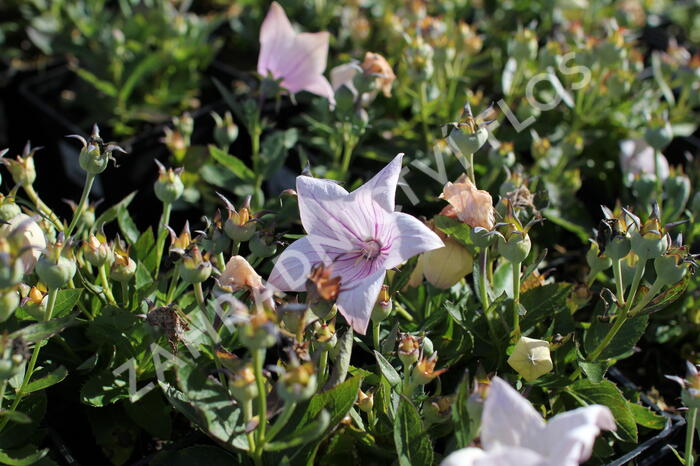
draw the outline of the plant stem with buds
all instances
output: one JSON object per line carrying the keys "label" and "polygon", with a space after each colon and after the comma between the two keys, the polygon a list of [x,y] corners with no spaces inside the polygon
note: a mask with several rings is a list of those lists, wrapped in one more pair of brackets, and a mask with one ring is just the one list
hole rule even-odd
{"label": "plant stem with buds", "polygon": [[164,202],[161,216],[158,227],[156,251],[157,251],[157,261],[156,265],[155,278],[158,279],[162,259],[165,240],[167,236],[167,232],[166,228],[169,224],[172,207],[172,204],[168,202]]}
{"label": "plant stem with buds", "polygon": [[[34,348],[20,388],[17,390],[14,401],[9,410],[10,413],[14,412],[25,395],[25,391],[30,382],[32,376],[35,369],[38,358],[41,348],[48,340],[43,340],[36,343]],[[43,322],[47,322],[51,319],[58,293],[58,289],[51,289],[49,291],[46,311],[44,315]],[[0,421],[0,432],[4,428],[9,421],[10,417],[6,415]]]}
{"label": "plant stem with buds", "polygon": [[89,173],[86,175],[86,179],[82,194],[79,202],[74,213],[73,218],[69,226],[65,232],[65,234],[68,238],[74,229],[78,224],[85,208],[88,197],[94,183],[95,175]]}

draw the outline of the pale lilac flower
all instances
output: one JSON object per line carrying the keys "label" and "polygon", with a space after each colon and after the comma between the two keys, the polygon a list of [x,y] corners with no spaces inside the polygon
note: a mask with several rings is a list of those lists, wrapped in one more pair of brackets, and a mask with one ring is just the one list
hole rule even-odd
{"label": "pale lilac flower", "polygon": [[470,447],[456,451],[444,459],[440,466],[572,466],[580,464],[590,458],[596,436],[603,430],[616,430],[614,417],[606,406],[592,405],[556,415],[546,422],[527,400],[502,379],[495,377],[492,381],[484,406],[481,424],[481,441],[483,449]]}
{"label": "pale lilac flower", "polygon": [[396,188],[400,173],[403,153],[399,155],[367,183],[351,193],[332,181],[299,176],[296,183],[301,221],[308,235],[294,242],[280,256],[267,282],[282,291],[304,291],[306,280],[313,266],[321,262],[332,267],[332,275],[341,277],[341,289],[337,301],[340,312],[357,332],[364,334],[387,270],[397,266],[416,254],[445,246],[440,238],[419,220],[405,213],[394,212]]}
{"label": "pale lilac flower", "polygon": [[299,33],[295,32],[283,9],[277,2],[273,2],[261,28],[260,35],[260,42],[261,46],[257,68],[258,73],[262,76],[271,74],[273,78],[281,80],[281,86],[293,94],[302,91],[307,91],[325,97],[334,105],[334,92],[329,82],[323,75],[327,62],[329,39],[329,32],[307,33]]}
{"label": "pale lilac flower", "polygon": [[665,375],[666,378],[678,383],[692,398],[700,398],[700,374],[698,370],[700,367],[693,364],[686,360],[687,373],[686,377],[682,378],[678,376],[670,375]]}
{"label": "pale lilac flower", "polygon": [[[625,180],[628,184],[633,180],[635,176],[646,174],[655,176],[655,167],[654,162],[655,150],[642,139],[625,139],[620,142],[620,164]],[[663,154],[658,154],[659,175],[662,180],[666,179],[669,175],[669,165],[667,160]]]}

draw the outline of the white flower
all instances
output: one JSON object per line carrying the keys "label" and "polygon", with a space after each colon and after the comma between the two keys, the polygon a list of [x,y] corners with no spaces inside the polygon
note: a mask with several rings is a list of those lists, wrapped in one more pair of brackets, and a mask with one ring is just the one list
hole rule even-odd
{"label": "white flower", "polygon": [[[620,142],[620,165],[626,182],[630,183],[632,179],[636,176],[644,174],[655,175],[654,157],[655,153],[654,149],[641,139],[625,139]],[[669,164],[665,157],[659,153],[658,160],[659,177],[663,180],[669,176]]]}
{"label": "white flower", "polygon": [[614,417],[606,406],[592,405],[556,415],[546,422],[527,400],[502,379],[495,377],[492,381],[484,406],[481,428],[481,441],[483,449],[471,447],[455,451],[442,461],[441,466],[575,466],[590,458],[596,436],[603,430],[616,430]]}

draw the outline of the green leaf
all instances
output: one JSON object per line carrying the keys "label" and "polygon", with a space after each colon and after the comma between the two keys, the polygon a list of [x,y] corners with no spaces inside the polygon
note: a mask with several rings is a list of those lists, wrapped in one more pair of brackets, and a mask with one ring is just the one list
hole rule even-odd
{"label": "green leaf", "polygon": [[118,213],[120,209],[125,208],[130,204],[137,193],[137,190],[128,195],[123,199],[113,206],[108,209],[99,216],[95,222],[93,227],[93,231],[97,231],[105,224],[117,219]]}
{"label": "green leaf", "polygon": [[458,386],[456,397],[452,409],[452,420],[454,427],[455,437],[458,445],[462,446],[471,444],[472,440],[476,437],[480,423],[480,419],[470,415],[468,407],[469,398],[471,394],[469,388],[468,379],[465,377]]}
{"label": "green leaf", "polygon": [[425,430],[421,417],[412,403],[408,398],[402,396],[396,416],[394,427],[394,440],[398,456],[399,465],[403,466],[424,465],[433,465],[433,447],[429,436]]}
{"label": "green leaf", "polygon": [[28,424],[32,422],[31,418],[25,414],[17,411],[13,411],[2,409],[0,412],[0,418],[4,417],[8,417],[10,421],[15,422],[21,424]]}
{"label": "green leaf", "polygon": [[[653,299],[649,304],[640,311],[639,315],[645,315],[657,312],[668,306],[684,295],[685,292],[690,282],[691,274],[687,273],[684,278]],[[639,293],[635,302],[643,297],[645,293]]]}
{"label": "green leaf", "polygon": [[458,220],[453,218],[437,215],[439,216],[434,217],[434,225],[443,232],[458,240],[468,247],[471,253],[474,253],[474,247],[475,247],[471,238],[471,233],[472,229],[469,225],[465,224]]}
{"label": "green leaf", "polygon": [[66,378],[68,374],[67,369],[63,366],[61,366],[56,369],[45,376],[31,382],[27,385],[25,389],[25,393],[29,393],[44,389],[49,387],[60,382]]}
{"label": "green leaf", "polygon": [[263,142],[261,147],[260,158],[263,163],[262,171],[265,180],[281,168],[286,158],[287,151],[295,145],[298,139],[298,132],[294,127],[285,131],[276,131],[266,137]]}
{"label": "green leaf", "polygon": [[159,453],[149,462],[150,466],[189,466],[201,464],[205,464],[208,466],[229,466],[242,463],[241,459],[218,447],[207,445],[196,445],[175,451],[163,451]]}
{"label": "green leaf", "polygon": [[141,234],[133,249],[137,260],[144,263],[149,273],[155,271],[157,259],[156,242],[152,227],[149,227],[145,232]]}
{"label": "green leaf", "polygon": [[597,384],[583,378],[571,386],[567,391],[582,405],[599,404],[606,406],[610,409],[618,426],[617,433],[624,442],[637,442],[638,433],[635,418],[631,410],[628,402],[624,397],[619,389],[613,383],[608,380],[604,380]]}
{"label": "green leaf", "polygon": [[376,358],[379,369],[381,373],[387,380],[392,387],[395,387],[401,384],[401,377],[391,364],[378,352],[374,351],[375,358]]}
{"label": "green leaf", "polygon": [[86,383],[81,387],[80,394],[81,401],[89,406],[102,407],[114,403],[120,400],[129,398],[128,381],[129,375],[127,371],[121,374],[118,379],[110,370],[105,370],[89,377]]}
{"label": "green leaf", "polygon": [[18,449],[10,450],[0,450],[0,463],[11,466],[27,466],[36,463],[48,454],[49,450],[47,449],[38,450],[36,446],[32,445],[27,445]]}
{"label": "green leaf", "polygon": [[245,451],[249,448],[247,439],[245,435],[245,423],[242,412],[238,405],[234,404],[228,393],[228,390],[202,370],[188,364],[183,366],[177,366],[176,370],[178,385],[181,391],[175,390],[167,384],[161,383],[164,393],[175,409],[184,414],[187,418],[215,440]]}
{"label": "green leaf", "polygon": [[107,81],[101,79],[94,74],[82,68],[75,69],[76,74],[96,88],[99,91],[105,94],[110,97],[116,97],[118,92],[115,86],[111,83]]}
{"label": "green leaf", "polygon": [[[623,325],[607,347],[598,358],[602,360],[607,359],[619,359],[625,357],[631,353],[634,347],[643,335],[647,327],[648,321],[648,315],[628,319]],[[613,324],[609,322],[602,322],[595,317],[584,337],[584,347],[587,354],[591,354],[605,337],[609,331]]]}
{"label": "green leaf", "polygon": [[628,401],[628,404],[631,411],[637,424],[650,429],[659,430],[664,428],[668,420],[664,416],[657,414],[648,408],[639,404]]}
{"label": "green leaf", "polygon": [[564,311],[568,312],[566,305],[567,298],[571,291],[572,285],[565,283],[555,283],[533,288],[522,294],[521,299],[521,303],[527,311],[521,325],[522,331],[525,332],[544,320],[551,317],[560,311]]}
{"label": "green leaf", "polygon": [[135,86],[140,82],[142,83],[146,76],[159,68],[163,64],[160,55],[156,53],[150,53],[145,55],[142,61],[136,65],[131,73],[122,84],[118,92],[117,99],[120,104],[125,105],[131,94]]}
{"label": "green leaf", "polygon": [[353,332],[352,328],[348,328],[344,334],[338,339],[336,350],[338,354],[334,361],[334,366],[333,371],[325,387],[326,390],[335,386],[341,383],[345,380],[350,365],[350,361],[352,353],[353,336]]}
{"label": "green leaf", "polygon": [[329,425],[330,415],[326,410],[322,410],[319,414],[316,421],[295,432],[291,435],[279,440],[268,443],[264,447],[266,451],[278,451],[303,445],[313,441],[320,437],[325,432]]}
{"label": "green leaf", "polygon": [[140,235],[138,230],[126,207],[121,207],[123,208],[118,209],[117,216],[118,223],[120,230],[129,244],[134,245],[138,240]]}
{"label": "green leaf", "polygon": [[53,317],[59,317],[72,311],[79,301],[83,291],[80,287],[76,289],[69,289],[59,290],[57,293],[55,307],[54,305]]}
{"label": "green leaf", "polygon": [[153,279],[149,273],[145,265],[141,262],[139,262],[136,269],[134,287],[135,285],[136,290],[140,290],[148,286],[153,283]]}
{"label": "green leaf", "polygon": [[610,365],[607,361],[597,362],[593,362],[579,361],[579,365],[590,381],[594,383],[598,383],[602,381]]}
{"label": "green leaf", "polygon": [[225,167],[240,179],[245,182],[253,182],[255,179],[255,173],[249,168],[241,160],[234,156],[229,154],[213,145],[209,145],[208,147],[211,157]]}
{"label": "green leaf", "polygon": [[128,416],[140,427],[156,438],[166,440],[170,439],[172,431],[172,421],[171,417],[172,407],[164,398],[162,394],[159,390],[153,390],[134,403],[126,400],[122,403]]}
{"label": "green leaf", "polygon": [[47,322],[42,322],[30,325],[16,331],[10,334],[10,339],[23,338],[28,343],[36,343],[59,333],[68,328],[79,324],[80,322],[76,320],[74,315],[70,315],[62,318],[53,319]]}

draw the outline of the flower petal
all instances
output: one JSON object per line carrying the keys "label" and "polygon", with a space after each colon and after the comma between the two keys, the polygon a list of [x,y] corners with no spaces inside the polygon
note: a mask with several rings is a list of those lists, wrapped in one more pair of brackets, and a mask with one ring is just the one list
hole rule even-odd
{"label": "flower petal", "polygon": [[290,92],[297,92],[303,89],[306,83],[324,72],[326,68],[330,36],[328,32],[320,32],[316,33],[305,33],[297,34],[291,44],[287,44],[287,49],[284,54],[277,53],[277,60],[280,72],[284,78],[283,84]]}
{"label": "flower petal", "polygon": [[385,270],[380,270],[374,274],[358,282],[348,289],[343,289],[343,284],[341,278],[341,291],[337,300],[338,307],[340,312],[350,324],[356,332],[365,335],[372,310],[377,300],[378,295],[386,273]]}
{"label": "flower petal", "polygon": [[387,259],[384,265],[386,269],[395,267],[412,257],[420,253],[444,247],[445,245],[438,235],[416,218],[405,213],[399,212],[395,212],[391,215],[394,225],[390,238],[387,239],[390,245]]}
{"label": "flower petal", "polygon": [[483,410],[481,440],[485,449],[489,450],[499,447],[525,447],[535,450],[540,450],[534,447],[545,440],[541,438],[545,428],[545,422],[528,401],[506,382],[498,377],[493,378]]}
{"label": "flower petal", "polygon": [[268,279],[268,283],[274,286],[281,291],[305,291],[305,284],[313,266],[321,262],[328,264],[331,260],[324,249],[314,242],[308,236],[295,241],[286,248],[276,261],[273,269]]}
{"label": "flower petal", "polygon": [[478,460],[485,458],[487,455],[485,451],[481,449],[472,447],[460,449],[455,451],[446,457],[440,464],[442,466],[475,466]]}
{"label": "flower petal", "polygon": [[393,212],[395,208],[395,194],[401,171],[402,163],[403,153],[399,153],[396,157],[369,181],[351,193],[351,197],[355,199],[363,197],[370,197],[384,209],[389,212]]}
{"label": "flower petal", "polygon": [[[348,194],[346,190],[334,182],[305,176],[298,176],[296,186],[301,221],[307,233],[322,236],[339,239],[355,235],[350,230],[350,226],[344,223],[343,208]],[[339,232],[344,233],[339,236]]]}
{"label": "flower petal", "polygon": [[335,106],[335,95],[330,83],[323,75],[316,75],[307,83],[302,86],[302,90],[324,97],[328,100],[331,105]]}
{"label": "flower petal", "polygon": [[277,70],[276,63],[279,57],[283,55],[284,51],[288,49],[294,40],[295,34],[294,30],[283,9],[277,2],[273,2],[262,24],[260,32],[260,43],[261,45],[258,62],[258,73],[263,76],[267,75],[268,71],[276,74]]}
{"label": "flower petal", "polygon": [[545,430],[545,434],[537,449],[542,454],[564,466],[577,465],[589,459],[591,455],[595,439],[600,433],[601,429],[612,431],[617,430],[613,415],[607,407],[599,405],[592,405],[557,415],[548,421]]}

